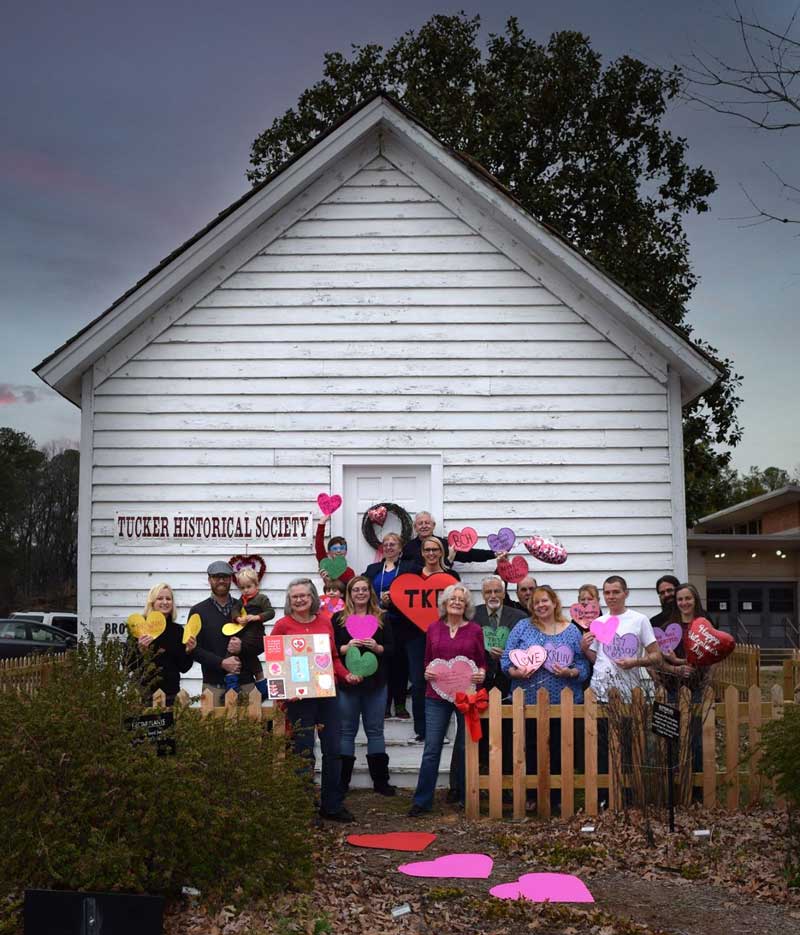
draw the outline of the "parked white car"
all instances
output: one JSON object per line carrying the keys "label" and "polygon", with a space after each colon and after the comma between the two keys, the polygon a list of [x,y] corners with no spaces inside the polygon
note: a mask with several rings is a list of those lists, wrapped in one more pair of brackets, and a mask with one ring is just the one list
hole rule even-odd
{"label": "parked white car", "polygon": [[32,621],[54,627],[77,636],[78,624],[78,619],[77,614],[68,612],[21,611],[12,613],[10,619],[23,619]]}

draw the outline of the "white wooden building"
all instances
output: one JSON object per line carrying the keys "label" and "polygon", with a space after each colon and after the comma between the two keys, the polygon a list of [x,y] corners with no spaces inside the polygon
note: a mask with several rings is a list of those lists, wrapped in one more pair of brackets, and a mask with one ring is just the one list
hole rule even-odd
{"label": "white wooden building", "polygon": [[[430,507],[441,531],[473,525],[482,537],[510,525],[521,539],[537,531],[552,534],[566,544],[571,557],[561,568],[529,562],[536,577],[557,587],[569,605],[581,584],[621,572],[631,584],[631,606],[646,610],[655,606],[654,580],[664,572],[687,575],[680,407],[713,384],[718,374],[706,357],[524,210],[486,175],[447,149],[400,107],[380,95],[355,111],[290,164],[227,210],[37,368],[38,376],[82,408],[78,607],[82,621],[121,620],[142,607],[146,591],[158,579],[172,582],[182,611],[207,594],[206,564],[250,548],[267,558],[266,591],[280,608],[288,579],[318,568],[309,541],[269,548],[246,541],[126,544],[114,537],[114,515],[124,510],[202,514],[222,507],[240,513],[310,513],[319,491],[342,492],[344,503],[331,525],[351,542],[350,562],[360,571],[372,557],[360,534],[361,512],[376,501],[397,501],[411,512]],[[462,568],[473,588],[492,565]]]}

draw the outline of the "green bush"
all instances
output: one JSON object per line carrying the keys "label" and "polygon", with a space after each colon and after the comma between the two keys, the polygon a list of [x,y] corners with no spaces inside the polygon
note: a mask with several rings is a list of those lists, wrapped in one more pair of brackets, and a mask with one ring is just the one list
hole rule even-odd
{"label": "green bush", "polygon": [[762,729],[761,759],[760,763],[762,771],[775,781],[777,790],[794,808],[800,808],[800,709],[796,705],[786,704],[783,717],[769,721]]}
{"label": "green bush", "polygon": [[0,855],[0,899],[7,907],[28,887],[177,894],[185,884],[201,889],[204,898],[229,902],[260,897],[306,883],[311,873],[311,794],[293,756],[281,757],[284,742],[247,717],[202,719],[196,708],[176,710],[174,736],[178,754],[158,757],[152,743],[134,743],[123,719],[141,712],[140,690],[126,669],[123,646],[112,641],[80,645],[67,664],[56,667],[53,676],[31,696],[0,691],[0,825],[5,833]]}

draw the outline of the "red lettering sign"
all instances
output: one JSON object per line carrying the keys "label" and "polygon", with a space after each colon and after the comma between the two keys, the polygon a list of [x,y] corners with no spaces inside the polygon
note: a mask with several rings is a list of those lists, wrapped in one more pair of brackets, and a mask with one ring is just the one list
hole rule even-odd
{"label": "red lettering sign", "polygon": [[393,605],[425,633],[432,622],[439,619],[438,598],[442,591],[450,585],[458,583],[454,577],[445,573],[438,573],[426,578],[416,574],[406,573],[395,578],[390,587],[390,595]]}

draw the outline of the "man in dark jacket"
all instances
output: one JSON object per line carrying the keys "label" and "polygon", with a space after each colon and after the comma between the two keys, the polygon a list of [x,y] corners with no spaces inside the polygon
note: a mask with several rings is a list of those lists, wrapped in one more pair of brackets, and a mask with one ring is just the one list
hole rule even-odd
{"label": "man in dark jacket", "polygon": [[241,601],[232,599],[230,589],[233,571],[228,562],[216,561],[208,565],[207,574],[211,592],[210,597],[190,608],[189,615],[198,614],[202,623],[193,657],[202,664],[203,690],[210,690],[214,697],[215,706],[221,706],[224,702],[226,675],[238,675],[241,690],[248,693],[253,690],[254,682],[253,672],[259,669],[254,663],[263,649],[263,627],[251,623],[241,633],[229,638],[221,631],[224,625],[233,621],[241,608]]}
{"label": "man in dark jacket", "polygon": [[[403,561],[413,561],[420,566],[424,565],[421,552],[422,540],[433,536],[436,522],[432,515],[425,510],[416,514],[414,521],[414,530],[416,535],[409,540],[403,548],[402,557]],[[505,552],[496,553],[492,550],[473,548],[464,552],[456,551],[453,555],[447,540],[439,536],[435,536],[441,543],[444,551],[445,564],[451,565],[455,562],[467,563],[492,561],[496,558],[505,556]]]}

